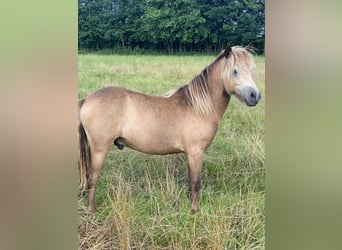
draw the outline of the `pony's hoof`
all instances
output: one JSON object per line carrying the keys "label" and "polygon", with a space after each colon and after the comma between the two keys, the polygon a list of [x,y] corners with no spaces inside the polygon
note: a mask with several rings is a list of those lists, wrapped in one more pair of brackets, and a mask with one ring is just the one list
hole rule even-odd
{"label": "pony's hoof", "polygon": [[200,208],[199,209],[199,205],[192,205],[191,207],[191,211],[193,214],[199,212]]}
{"label": "pony's hoof", "polygon": [[87,211],[90,213],[94,214],[96,211],[97,210],[93,207],[88,206]]}

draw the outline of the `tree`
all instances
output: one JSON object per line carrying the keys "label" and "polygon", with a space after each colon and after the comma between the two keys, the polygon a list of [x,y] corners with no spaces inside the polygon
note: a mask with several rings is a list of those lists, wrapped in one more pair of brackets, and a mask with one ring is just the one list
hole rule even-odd
{"label": "tree", "polygon": [[222,48],[229,42],[235,45],[245,45],[250,42],[262,53],[264,46],[264,0],[147,0],[79,0],[79,49],[128,48],[160,49],[172,52],[176,49],[180,51],[197,50],[218,50]]}

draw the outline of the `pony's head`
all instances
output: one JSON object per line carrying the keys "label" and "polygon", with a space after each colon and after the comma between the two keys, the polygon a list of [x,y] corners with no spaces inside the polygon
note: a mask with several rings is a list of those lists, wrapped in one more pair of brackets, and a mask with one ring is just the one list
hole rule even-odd
{"label": "pony's head", "polygon": [[222,79],[226,92],[230,95],[234,95],[240,100],[244,102],[249,106],[253,106],[257,105],[261,97],[261,94],[254,81],[252,78],[252,73],[255,68],[255,64],[251,53],[253,49],[249,46],[245,47],[236,46],[232,47],[229,44],[222,53],[223,53],[225,60],[225,69],[223,72]]}

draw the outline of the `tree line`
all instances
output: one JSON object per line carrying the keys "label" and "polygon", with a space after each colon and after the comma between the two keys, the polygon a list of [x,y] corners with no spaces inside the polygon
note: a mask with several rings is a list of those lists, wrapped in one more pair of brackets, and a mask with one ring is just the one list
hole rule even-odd
{"label": "tree line", "polygon": [[265,32],[264,23],[265,18],[264,11],[264,0],[78,0],[78,43],[79,49],[87,49],[94,50],[122,48],[127,49],[140,49],[168,51],[170,53],[177,51],[216,51],[223,48],[228,43],[235,45],[246,45],[251,42],[259,54],[263,53]]}

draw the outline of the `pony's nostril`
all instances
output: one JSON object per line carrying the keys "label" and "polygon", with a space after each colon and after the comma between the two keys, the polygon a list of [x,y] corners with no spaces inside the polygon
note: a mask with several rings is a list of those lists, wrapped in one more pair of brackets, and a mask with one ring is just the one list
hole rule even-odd
{"label": "pony's nostril", "polygon": [[250,95],[251,98],[254,99],[256,98],[256,94],[255,91],[252,91]]}

